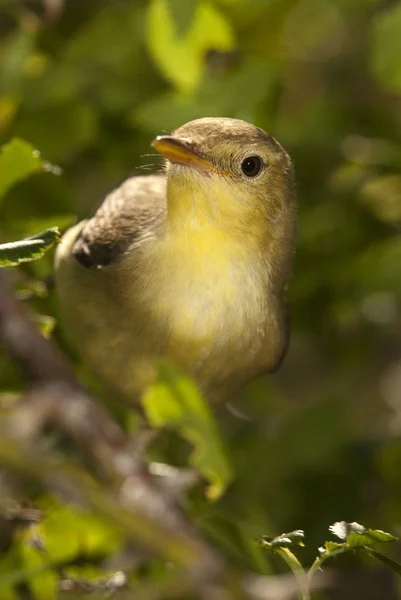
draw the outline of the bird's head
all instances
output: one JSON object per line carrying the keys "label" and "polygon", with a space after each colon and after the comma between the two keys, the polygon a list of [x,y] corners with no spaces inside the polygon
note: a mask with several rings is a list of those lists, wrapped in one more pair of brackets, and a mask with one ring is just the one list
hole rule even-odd
{"label": "bird's head", "polygon": [[226,118],[202,118],[185,124],[168,136],[159,136],[153,142],[153,147],[166,158],[168,213],[169,226],[187,229],[211,227],[221,231],[222,235],[250,245],[254,242],[265,247],[281,233],[289,238],[288,243],[292,244],[295,219],[295,194],[294,175],[291,160],[280,144],[263,130],[244,121]]}

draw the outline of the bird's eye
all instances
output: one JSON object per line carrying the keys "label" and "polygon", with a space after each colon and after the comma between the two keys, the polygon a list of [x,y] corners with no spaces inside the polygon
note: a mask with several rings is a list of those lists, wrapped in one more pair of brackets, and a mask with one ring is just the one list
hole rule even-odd
{"label": "bird's eye", "polygon": [[262,167],[262,160],[257,156],[251,156],[244,159],[241,165],[241,169],[245,176],[252,178],[259,174]]}

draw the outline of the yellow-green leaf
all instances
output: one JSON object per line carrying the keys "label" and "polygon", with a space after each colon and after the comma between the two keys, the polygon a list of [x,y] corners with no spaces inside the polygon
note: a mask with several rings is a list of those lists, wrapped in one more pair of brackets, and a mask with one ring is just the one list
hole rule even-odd
{"label": "yellow-green leaf", "polygon": [[92,556],[116,551],[120,548],[121,540],[121,534],[105,520],[94,514],[70,505],[60,505],[56,499],[47,497],[40,501],[40,505],[47,516],[41,524],[41,532],[49,558],[54,563],[71,561],[77,556]]}
{"label": "yellow-green leaf", "polygon": [[191,457],[191,463],[210,483],[207,496],[212,499],[217,499],[223,492],[233,477],[232,468],[211,410],[199,392],[195,384],[191,379],[172,367],[165,364],[161,364],[158,380],[148,389],[143,398],[143,404],[148,418],[152,426],[157,427],[167,426],[177,431],[180,435],[194,446],[195,450]]}
{"label": "yellow-green leaf", "polygon": [[[27,585],[32,595],[35,600],[55,600],[57,596],[58,582],[57,574],[48,568],[49,564],[47,556],[37,549],[27,541],[27,543],[21,545],[20,549],[22,556],[21,558],[27,569],[32,569],[32,574],[27,581]],[[36,575],[34,570],[37,570]]]}
{"label": "yellow-green leaf", "polygon": [[196,7],[194,18],[183,34],[178,32],[168,0],[151,0],[148,17],[148,44],[150,52],[161,73],[179,89],[184,92],[189,93],[195,90],[202,76],[205,55],[209,49],[228,51],[234,48],[234,35],[230,24],[224,16],[208,1],[199,1]]}

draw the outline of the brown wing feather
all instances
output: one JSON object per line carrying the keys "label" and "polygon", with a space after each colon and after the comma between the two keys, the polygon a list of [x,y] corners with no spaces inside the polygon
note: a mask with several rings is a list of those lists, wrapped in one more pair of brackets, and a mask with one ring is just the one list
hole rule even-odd
{"label": "brown wing feather", "polygon": [[166,184],[164,175],[132,177],[108,195],[98,209],[93,217],[86,222],[73,246],[73,255],[80,264],[87,268],[97,268],[109,265],[130,247],[134,243],[152,234],[155,227],[162,219],[166,210]]}

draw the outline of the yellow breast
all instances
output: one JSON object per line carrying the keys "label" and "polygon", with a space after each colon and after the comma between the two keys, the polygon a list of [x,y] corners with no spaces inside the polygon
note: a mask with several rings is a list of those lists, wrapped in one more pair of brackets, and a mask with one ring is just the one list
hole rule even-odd
{"label": "yellow breast", "polygon": [[150,319],[167,325],[166,354],[192,369],[208,357],[218,356],[226,360],[224,348],[230,346],[233,352],[243,343],[249,346],[249,339],[264,322],[266,311],[267,268],[255,256],[251,257],[246,254],[242,245],[235,244],[218,229],[183,231],[181,235],[165,236],[152,250],[152,269],[147,269],[147,276],[152,272],[152,283],[141,287],[146,290],[143,300],[148,306]]}

